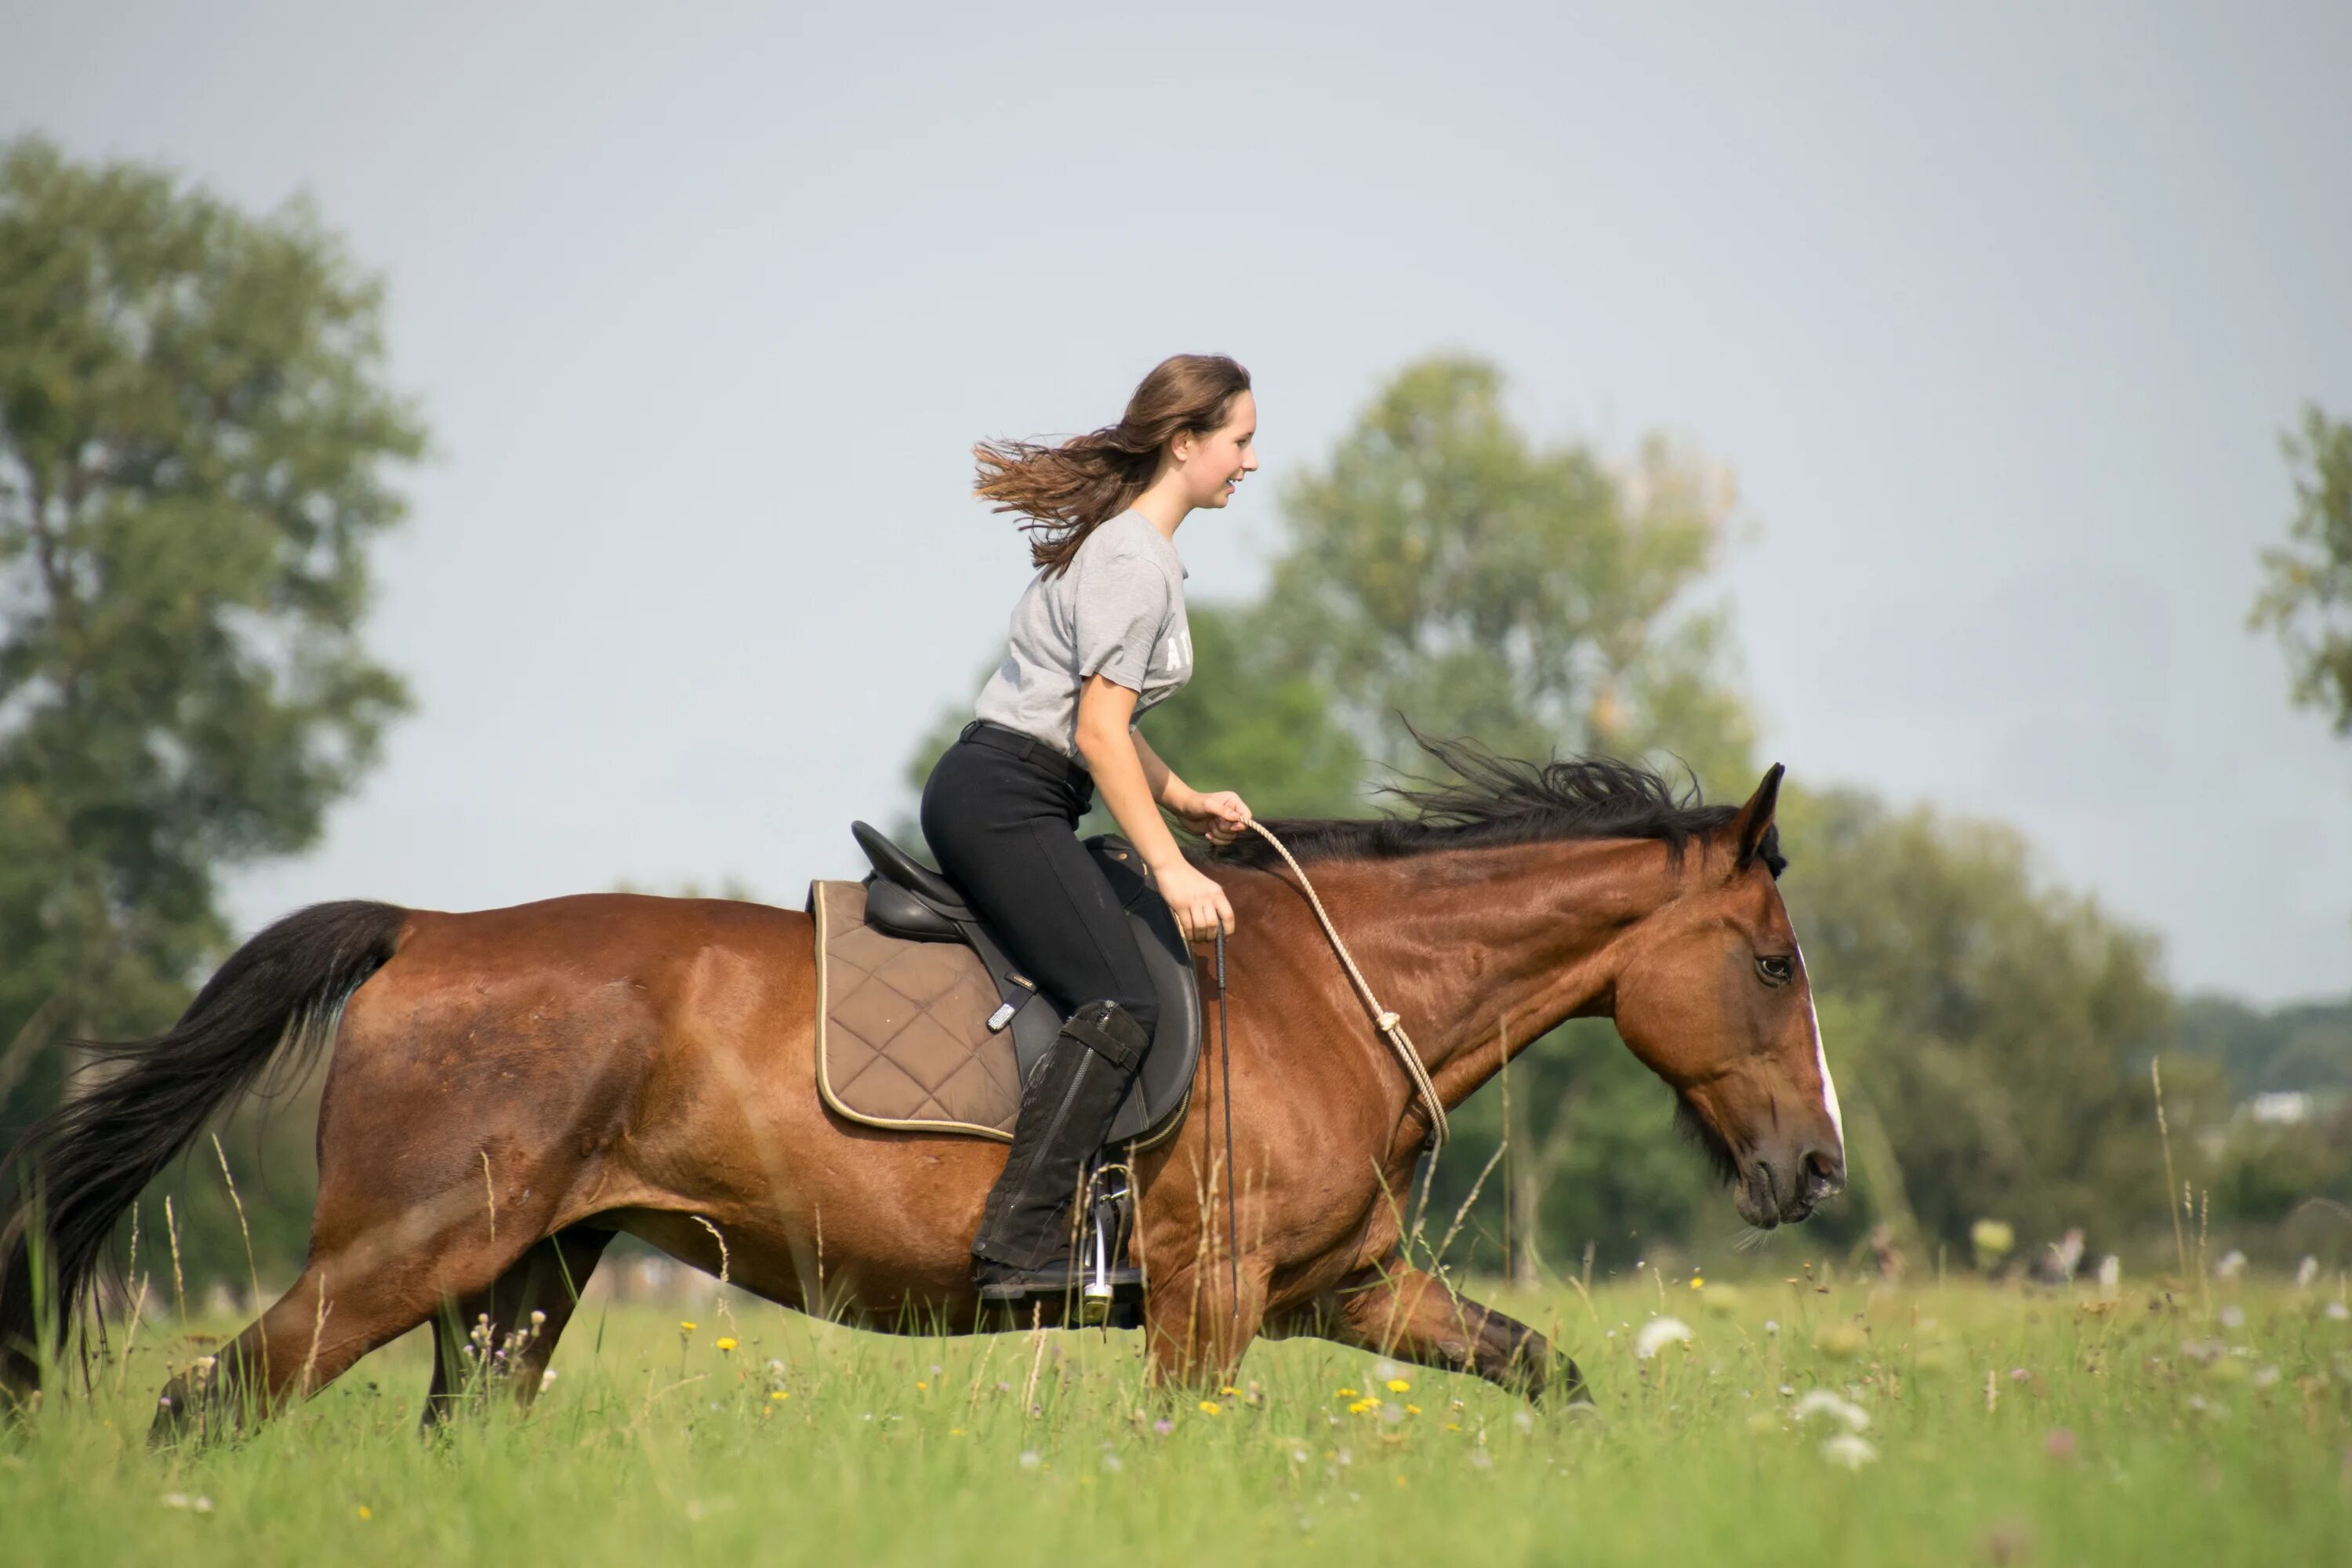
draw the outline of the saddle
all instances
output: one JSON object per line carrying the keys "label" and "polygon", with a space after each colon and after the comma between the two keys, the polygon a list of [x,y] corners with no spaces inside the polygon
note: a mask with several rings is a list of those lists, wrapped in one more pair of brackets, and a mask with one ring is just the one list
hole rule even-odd
{"label": "saddle", "polygon": [[[1024,1082],[1056,1036],[1066,1014],[1007,958],[1001,942],[953,885],[863,821],[851,829],[874,870],[861,881],[814,881],[810,896],[818,957],[817,1075],[821,1098],[839,1115],[871,1127],[1011,1140]],[[1202,1007],[1191,953],[1135,849],[1122,838],[1106,834],[1084,841],[1130,921],[1157,992],[1160,1019],[1141,1071],[1113,1122],[1108,1142],[1112,1149],[1150,1147],[1175,1131],[1187,1105],[1198,1058]]]}

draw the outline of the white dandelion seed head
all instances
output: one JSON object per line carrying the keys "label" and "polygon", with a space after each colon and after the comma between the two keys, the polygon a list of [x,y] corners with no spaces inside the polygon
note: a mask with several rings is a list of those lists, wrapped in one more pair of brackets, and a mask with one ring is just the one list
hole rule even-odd
{"label": "white dandelion seed head", "polygon": [[1819,1416],[1855,1433],[1866,1429],[1870,1423],[1869,1415],[1860,1405],[1828,1390],[1815,1389],[1808,1392],[1797,1400],[1791,1413],[1794,1418],[1801,1423]]}
{"label": "white dandelion seed head", "polygon": [[1832,1463],[1852,1470],[1856,1470],[1878,1458],[1877,1451],[1867,1440],[1850,1431],[1831,1437],[1822,1446],[1822,1457]]}
{"label": "white dandelion seed head", "polygon": [[1689,1343],[1694,1338],[1693,1331],[1680,1320],[1668,1316],[1648,1319],[1636,1333],[1634,1345],[1637,1360],[1654,1359],[1668,1343]]}

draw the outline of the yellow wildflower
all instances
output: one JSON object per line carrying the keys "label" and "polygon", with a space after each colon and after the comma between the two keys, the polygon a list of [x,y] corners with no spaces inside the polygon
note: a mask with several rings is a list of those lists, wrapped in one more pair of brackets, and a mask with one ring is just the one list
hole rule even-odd
{"label": "yellow wildflower", "polygon": [[964,1428],[950,1428],[948,1435],[950,1437],[960,1437],[966,1435]]}
{"label": "yellow wildflower", "polygon": [[1406,1488],[1408,1484],[1407,1479],[1403,1475],[1400,1474],[1393,1477],[1395,1485],[1401,1489]]}
{"label": "yellow wildflower", "polygon": [[1355,1415],[1368,1414],[1378,1409],[1380,1403],[1377,1399],[1367,1397],[1359,1399],[1347,1406],[1348,1413]]}
{"label": "yellow wildflower", "polygon": [[1408,1392],[1412,1386],[1409,1381],[1402,1378],[1393,1378],[1389,1380],[1386,1385],[1390,1391],[1397,1393]]}
{"label": "yellow wildflower", "polygon": [[716,1349],[722,1352],[730,1352],[737,1349],[737,1342],[734,1338],[728,1336],[722,1336],[715,1342]]}
{"label": "yellow wildflower", "polygon": [[772,1402],[780,1402],[787,1400],[791,1397],[789,1392],[782,1390],[771,1391],[767,1399]]}
{"label": "yellow wildflower", "polygon": [[1421,1407],[1415,1405],[1408,1404],[1403,1407],[1409,1415],[1419,1415],[1422,1412]]}
{"label": "yellow wildflower", "polygon": [[1335,1397],[1349,1399],[1359,1398],[1360,1391],[1355,1388],[1343,1386],[1335,1391]]}
{"label": "yellow wildflower", "polygon": [[366,1505],[360,1505],[356,1511],[358,1519],[363,1521],[373,1519],[372,1510]]}
{"label": "yellow wildflower", "polygon": [[1213,1416],[1217,1415],[1221,1412],[1222,1406],[1214,1401],[1202,1400],[1198,1403],[1198,1409],[1204,1415]]}
{"label": "yellow wildflower", "polygon": [[916,1385],[919,1392],[929,1392],[929,1384],[928,1381],[919,1380]]}
{"label": "yellow wildflower", "polygon": [[1695,1274],[1689,1281],[1689,1288],[1695,1290],[1702,1289],[1704,1285],[1704,1279]]}
{"label": "yellow wildflower", "polygon": [[1226,1396],[1238,1396],[1242,1392],[1238,1387],[1228,1385],[1221,1388],[1220,1394]]}
{"label": "yellow wildflower", "polygon": [[698,1324],[690,1321],[680,1321],[679,1327],[683,1332],[692,1332],[698,1328]]}

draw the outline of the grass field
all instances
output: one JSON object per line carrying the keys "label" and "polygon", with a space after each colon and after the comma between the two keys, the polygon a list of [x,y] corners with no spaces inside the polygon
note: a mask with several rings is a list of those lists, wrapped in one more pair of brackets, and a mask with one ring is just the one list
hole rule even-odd
{"label": "grass field", "polygon": [[[156,1454],[142,1440],[165,1364],[202,1352],[201,1342],[164,1339],[99,1370],[99,1396],[51,1405],[0,1445],[0,1562],[18,1565],[507,1562],[562,1563],[2352,1563],[2352,1331],[2341,1281],[2222,1287],[2182,1300],[2127,1284],[2119,1301],[1959,1284],[1889,1290],[1801,1279],[1732,1287],[1645,1281],[1497,1303],[1558,1332],[1593,1381],[1594,1412],[1533,1411],[1488,1386],[1304,1341],[1253,1349],[1235,1392],[1164,1400],[1145,1390],[1137,1335],[898,1339],[846,1331],[705,1292],[688,1311],[588,1304],[561,1351],[546,1394],[528,1416],[497,1406],[429,1444],[414,1432],[428,1363],[414,1336],[247,1441]],[[1661,1315],[1691,1331],[1643,1360],[1635,1341]]]}

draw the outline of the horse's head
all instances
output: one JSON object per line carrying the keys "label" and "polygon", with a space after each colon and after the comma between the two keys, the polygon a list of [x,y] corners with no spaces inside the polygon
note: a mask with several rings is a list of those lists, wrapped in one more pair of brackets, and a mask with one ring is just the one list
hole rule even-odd
{"label": "horse's head", "polygon": [[1842,1188],[1846,1172],[1842,1121],[1801,953],[1775,879],[1780,862],[1772,823],[1782,770],[1775,764],[1745,806],[1682,858],[1688,890],[1631,935],[1634,945],[1617,978],[1614,1015],[1618,1030],[1636,1056],[1676,1090],[1684,1123],[1713,1158],[1725,1180],[1737,1183],[1736,1205],[1743,1219],[1762,1228],[1806,1218],[1820,1200]]}

